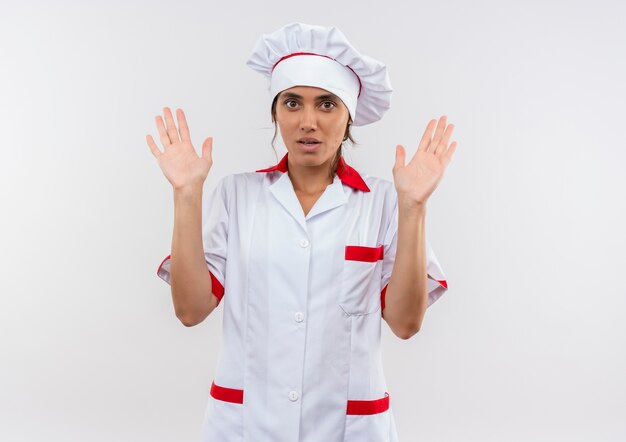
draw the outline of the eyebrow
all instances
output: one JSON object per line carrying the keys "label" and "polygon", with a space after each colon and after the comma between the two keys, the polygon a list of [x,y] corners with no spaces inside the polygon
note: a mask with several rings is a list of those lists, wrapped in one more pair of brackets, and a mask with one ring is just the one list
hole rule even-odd
{"label": "eyebrow", "polygon": [[[294,98],[301,99],[304,98],[300,95],[296,94],[292,92],[286,92],[281,95],[281,98]],[[336,95],[332,94],[323,94],[325,95],[320,95],[316,97],[316,100],[333,99],[337,100],[339,99]]]}

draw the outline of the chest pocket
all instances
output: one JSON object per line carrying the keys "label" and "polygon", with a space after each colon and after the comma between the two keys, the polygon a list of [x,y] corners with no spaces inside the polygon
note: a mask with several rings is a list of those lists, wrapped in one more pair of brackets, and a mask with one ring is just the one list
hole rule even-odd
{"label": "chest pocket", "polygon": [[351,315],[360,315],[369,314],[378,311],[380,307],[380,286],[384,249],[384,245],[371,246],[351,244],[345,246],[344,264],[341,281],[341,290],[339,304],[344,311]]}

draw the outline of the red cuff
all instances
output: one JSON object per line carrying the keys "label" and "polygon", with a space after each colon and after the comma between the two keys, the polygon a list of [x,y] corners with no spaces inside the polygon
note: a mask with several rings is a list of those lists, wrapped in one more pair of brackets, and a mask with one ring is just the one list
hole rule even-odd
{"label": "red cuff", "polygon": [[[209,270],[211,281],[213,294],[218,298],[218,305],[221,300],[224,294],[224,287],[218,280],[210,270]],[[159,274],[163,265],[167,260],[171,258],[171,253],[161,262],[157,270],[157,275]]]}
{"label": "red cuff", "polygon": [[213,273],[209,271],[211,279],[212,286],[212,290],[213,294],[217,297],[218,301],[218,305],[221,300],[224,294],[224,288],[223,286],[217,279],[213,274]]}
{"label": "red cuff", "polygon": [[[385,306],[385,297],[388,284],[386,284],[382,290],[381,293],[381,313]],[[437,280],[433,278],[428,274],[427,277],[436,281],[443,287],[447,289],[448,289],[447,281],[445,280]]]}

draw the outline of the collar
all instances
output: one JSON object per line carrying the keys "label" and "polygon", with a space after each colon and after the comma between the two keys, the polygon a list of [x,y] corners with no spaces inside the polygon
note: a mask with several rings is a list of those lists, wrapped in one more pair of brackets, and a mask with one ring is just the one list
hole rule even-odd
{"label": "collar", "polygon": [[[341,155],[337,167],[337,175],[342,182],[343,183],[353,188],[366,192],[370,192],[369,188],[359,173],[345,162]],[[269,168],[256,170],[256,172],[270,172],[274,171],[287,172],[288,166],[287,158],[289,157],[287,152],[282,159],[275,165]]]}

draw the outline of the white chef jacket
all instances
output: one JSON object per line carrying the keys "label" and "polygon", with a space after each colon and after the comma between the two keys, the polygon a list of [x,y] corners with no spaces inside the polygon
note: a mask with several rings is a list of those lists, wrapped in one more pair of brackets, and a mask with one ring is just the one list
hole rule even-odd
{"label": "white chef jacket", "polygon": [[[287,153],[276,166],[251,172],[237,173],[220,178],[203,208],[203,242],[207,267],[211,275],[213,293],[223,306],[222,346],[209,395],[203,428],[203,441],[236,442],[335,442],[392,442],[398,439],[381,359],[380,336],[385,293],[395,259],[398,225],[397,196],[393,182],[365,174],[361,175],[341,159],[333,181],[305,216],[287,172]],[[429,306],[447,290],[445,276],[427,240],[427,269],[429,281]],[[166,256],[157,270],[157,275],[169,284],[170,257]]]}

